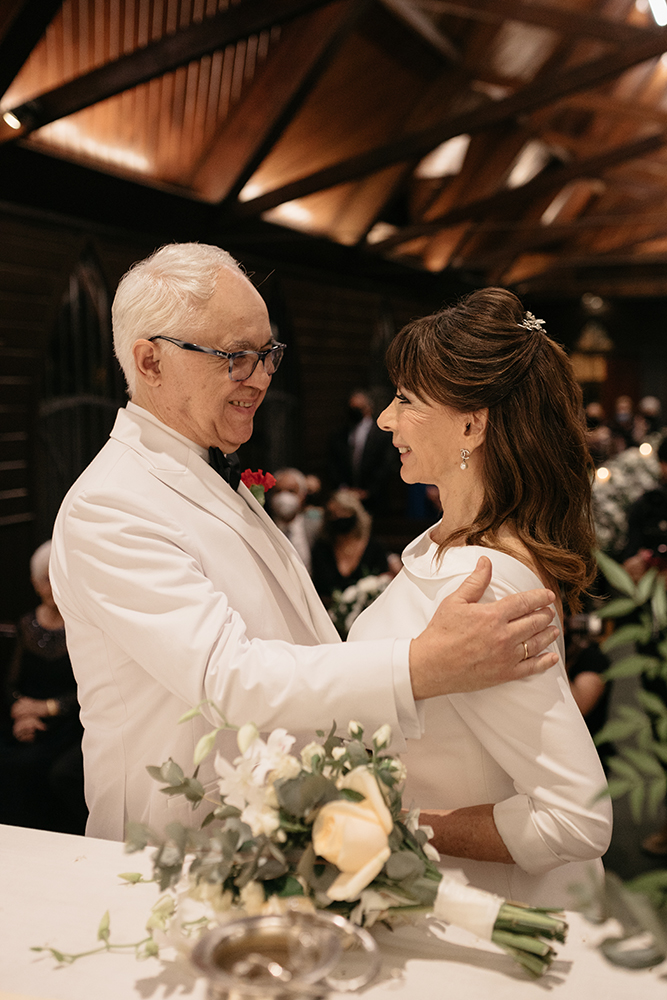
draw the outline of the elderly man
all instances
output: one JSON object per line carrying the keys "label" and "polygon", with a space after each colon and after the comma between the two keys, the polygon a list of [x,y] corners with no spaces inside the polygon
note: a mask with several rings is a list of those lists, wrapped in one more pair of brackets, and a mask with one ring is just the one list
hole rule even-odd
{"label": "elderly man", "polygon": [[[492,605],[476,605],[490,579],[490,567],[484,564],[441,606],[429,627],[414,639],[341,644],[295,551],[224,459],[252,436],[253,419],[284,351],[273,341],[265,303],[232,258],[216,246],[169,245],[135,266],[122,278],[113,305],[114,347],[127,379],[131,402],[120,411],[109,441],[67,494],[54,527],[51,575],[57,602],[63,616],[82,709],[89,835],[121,840],[128,818],[161,828],[167,820],[192,817],[187,804],[161,795],[145,768],[172,758],[187,768],[198,740],[211,726],[203,717],[177,724],[187,709],[209,698],[236,726],[252,720],[263,731],[279,725],[310,739],[314,729],[359,718],[369,732],[384,722],[392,725],[398,750],[405,737],[421,734],[418,700],[442,693],[479,688],[548,668],[556,657],[543,651],[554,638],[549,590],[517,595]],[[198,773],[205,786],[216,778],[209,758]],[[220,751],[233,757],[235,740],[220,740]]]}

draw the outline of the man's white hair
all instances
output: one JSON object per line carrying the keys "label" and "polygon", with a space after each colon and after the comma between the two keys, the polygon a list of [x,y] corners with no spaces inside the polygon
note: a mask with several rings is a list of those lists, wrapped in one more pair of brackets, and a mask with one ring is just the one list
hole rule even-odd
{"label": "man's white hair", "polygon": [[51,540],[47,540],[36,549],[31,558],[30,563],[30,570],[31,578],[36,581],[43,581],[49,579],[49,561],[51,549]]}
{"label": "man's white hair", "polygon": [[236,260],[227,252],[216,246],[196,243],[173,243],[160,248],[147,258],[134,264],[120,281],[112,306],[112,319],[115,353],[125,376],[130,396],[134,393],[136,386],[136,372],[132,346],[139,339],[147,339],[160,334],[188,341],[203,323],[203,310],[215,291],[221,268],[227,268],[244,273]]}

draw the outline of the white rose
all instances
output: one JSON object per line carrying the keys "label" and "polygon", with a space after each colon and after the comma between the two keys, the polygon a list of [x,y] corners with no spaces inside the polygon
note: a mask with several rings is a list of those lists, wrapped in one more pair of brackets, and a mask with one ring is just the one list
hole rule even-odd
{"label": "white rose", "polygon": [[360,722],[355,720],[351,720],[348,725],[348,732],[349,736],[353,739],[360,739],[363,735],[363,728]]}
{"label": "white rose", "polygon": [[350,788],[365,796],[362,801],[337,800],[325,804],[320,810],[313,826],[313,846],[316,853],[338,867],[341,873],[326,892],[331,900],[354,900],[379,873],[391,853],[388,843],[388,837],[393,827],[393,822],[374,775],[362,765],[348,773],[343,780],[342,787]]}

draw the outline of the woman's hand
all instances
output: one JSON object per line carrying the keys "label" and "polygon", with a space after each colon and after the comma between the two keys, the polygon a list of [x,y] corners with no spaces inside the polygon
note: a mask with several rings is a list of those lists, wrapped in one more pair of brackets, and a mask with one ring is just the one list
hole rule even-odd
{"label": "woman's hand", "polygon": [[14,723],[13,730],[13,734],[16,739],[22,742],[34,742],[36,731],[46,731],[46,726],[39,716],[35,715],[23,715]]}
{"label": "woman's hand", "polygon": [[24,696],[14,702],[11,709],[11,717],[15,720],[19,720],[23,718],[32,717],[42,718],[54,714],[49,709],[48,701],[34,699],[30,697]]}

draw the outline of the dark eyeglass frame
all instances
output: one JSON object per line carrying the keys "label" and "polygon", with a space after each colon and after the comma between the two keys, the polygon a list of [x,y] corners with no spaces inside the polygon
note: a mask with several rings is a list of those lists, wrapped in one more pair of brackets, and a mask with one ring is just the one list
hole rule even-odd
{"label": "dark eyeglass frame", "polygon": [[[229,352],[179,340],[165,335],[156,335],[147,339],[152,342],[158,339],[162,339],[175,345],[184,350],[207,354],[226,359],[229,363],[228,374],[231,381],[244,381],[251,377],[260,361],[266,370],[266,357],[273,356],[274,371],[267,374],[274,375],[282,360],[286,344],[280,343],[275,343],[268,349],[260,352],[247,350],[233,352]],[[241,378],[234,378],[232,374],[234,362],[237,358],[244,357],[254,355],[256,360],[249,373]]]}

